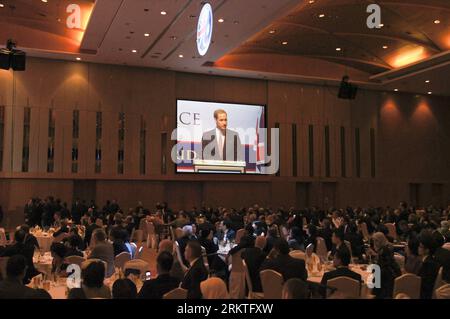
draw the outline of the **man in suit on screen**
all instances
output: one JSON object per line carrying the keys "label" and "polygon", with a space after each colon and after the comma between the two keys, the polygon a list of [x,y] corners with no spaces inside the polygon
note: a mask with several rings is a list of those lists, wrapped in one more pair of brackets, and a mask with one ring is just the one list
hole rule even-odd
{"label": "man in suit on screen", "polygon": [[202,141],[202,159],[207,160],[237,161],[245,161],[245,152],[238,133],[234,131],[227,129],[228,123],[228,116],[226,111],[219,109],[214,112],[214,116],[216,123],[216,128],[203,134]]}

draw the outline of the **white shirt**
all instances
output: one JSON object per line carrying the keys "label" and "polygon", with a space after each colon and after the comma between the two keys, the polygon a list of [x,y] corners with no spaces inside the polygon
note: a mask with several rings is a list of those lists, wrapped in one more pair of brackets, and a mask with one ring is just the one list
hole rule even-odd
{"label": "white shirt", "polygon": [[219,153],[221,160],[223,157],[223,153],[225,136],[219,128],[216,128],[216,134],[217,142],[219,149]]}

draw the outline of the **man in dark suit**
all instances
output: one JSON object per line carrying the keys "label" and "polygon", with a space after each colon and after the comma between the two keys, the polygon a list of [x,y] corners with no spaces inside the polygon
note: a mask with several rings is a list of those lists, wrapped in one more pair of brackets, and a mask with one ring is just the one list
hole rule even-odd
{"label": "man in dark suit", "polygon": [[155,279],[149,280],[145,282],[138,295],[138,299],[162,299],[165,294],[178,287],[180,282],[177,278],[169,276],[170,271],[174,262],[173,257],[169,252],[163,251],[158,255],[157,260],[157,267],[158,277]]}
{"label": "man in dark suit", "polygon": [[33,289],[28,287],[23,284],[23,282],[26,272],[27,262],[24,256],[20,255],[16,255],[9,258],[6,269],[7,275],[6,273],[7,278],[0,283],[0,299],[51,299],[51,296],[45,290],[39,289]]}
{"label": "man in dark suit", "polygon": [[434,285],[439,271],[440,265],[433,256],[435,252],[436,246],[433,236],[430,232],[425,231],[420,234],[419,242],[420,240],[419,250],[419,254],[423,259],[421,268],[420,268],[418,276],[422,278],[421,288],[421,292],[420,299],[431,299],[433,294]]}
{"label": "man in dark suit", "polygon": [[92,216],[90,217],[88,223],[90,224],[86,227],[85,236],[84,241],[85,239],[85,246],[88,247],[89,247],[92,235],[95,229],[102,228],[96,224],[96,218]]}
{"label": "man in dark suit", "polygon": [[305,261],[300,259],[295,259],[289,255],[289,246],[287,241],[283,239],[279,238],[275,242],[271,251],[269,254],[269,258],[264,261],[259,271],[269,269],[273,270],[282,274],[284,281],[286,281],[292,278],[299,278],[306,281],[308,276],[305,266]]}
{"label": "man in dark suit", "polygon": [[33,277],[40,273],[35,269],[33,262],[34,246],[25,244],[26,234],[21,228],[15,232],[14,237],[15,242],[13,245],[7,246],[1,255],[3,257],[11,257],[17,255],[21,255],[25,258],[27,265],[26,272],[24,278],[24,284],[28,284]]}
{"label": "man in dark suit", "polygon": [[200,244],[196,241],[190,241],[187,245],[185,251],[185,258],[190,263],[190,267],[185,276],[181,284],[181,288],[188,290],[188,299],[201,299],[202,295],[200,287],[200,283],[208,278],[208,272],[203,262],[202,255],[202,250]]}
{"label": "man in dark suit", "polygon": [[327,251],[331,251],[333,246],[332,241],[332,234],[333,232],[331,227],[331,223],[329,219],[327,218],[323,220],[323,227],[319,232],[320,237],[321,237],[325,240],[326,248],[327,246]]}
{"label": "man in dark suit", "polygon": [[436,261],[440,266],[441,267],[450,267],[450,251],[442,247],[445,243],[445,239],[443,235],[438,231],[434,231],[433,233],[433,237],[435,242],[436,247],[434,255]]}
{"label": "man in dark suit", "polygon": [[[334,266],[336,269],[332,271],[325,273],[322,278],[321,285],[326,287],[329,280],[339,277],[348,277],[356,280],[361,283],[362,281],[361,275],[349,269],[349,265],[351,260],[351,256],[350,252],[346,246],[347,245],[341,245],[336,251],[333,261]],[[324,298],[326,297],[326,289],[322,287],[321,291]]]}
{"label": "man in dark suit", "polygon": [[245,159],[244,150],[238,133],[234,131],[227,129],[228,121],[227,113],[223,110],[216,110],[214,113],[214,117],[216,121],[216,128],[203,134],[202,139],[202,153],[201,158],[205,160],[215,160],[238,161],[244,161]]}
{"label": "man in dark suit", "polygon": [[251,280],[253,289],[253,292],[259,293],[263,293],[261,281],[259,274],[259,270],[266,258],[266,255],[262,249],[254,246],[252,247],[245,248],[241,255],[247,266]]}

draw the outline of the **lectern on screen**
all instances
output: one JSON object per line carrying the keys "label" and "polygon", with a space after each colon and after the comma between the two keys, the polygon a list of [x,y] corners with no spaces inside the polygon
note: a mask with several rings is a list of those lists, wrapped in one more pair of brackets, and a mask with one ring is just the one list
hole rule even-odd
{"label": "lectern on screen", "polygon": [[265,163],[266,145],[266,133],[265,106],[259,105],[235,104],[182,100],[177,100],[177,122],[176,169],[177,173],[216,174],[262,174],[262,168]]}

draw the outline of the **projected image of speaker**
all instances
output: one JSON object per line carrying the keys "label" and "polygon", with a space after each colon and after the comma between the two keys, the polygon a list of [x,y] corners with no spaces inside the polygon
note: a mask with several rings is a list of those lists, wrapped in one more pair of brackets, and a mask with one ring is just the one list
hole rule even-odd
{"label": "projected image of speaker", "polygon": [[340,87],[338,97],[341,99],[346,99],[351,100],[355,99],[357,94],[358,88],[354,85],[349,82],[350,79],[349,76],[344,76],[340,85]]}

